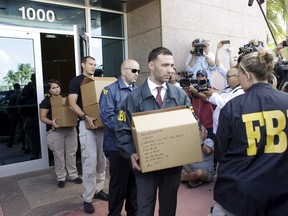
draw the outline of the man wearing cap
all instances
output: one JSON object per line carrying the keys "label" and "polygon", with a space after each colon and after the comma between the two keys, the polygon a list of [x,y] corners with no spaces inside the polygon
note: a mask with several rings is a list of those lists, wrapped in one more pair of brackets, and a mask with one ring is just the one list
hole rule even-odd
{"label": "man wearing cap", "polygon": [[196,115],[199,119],[201,125],[202,125],[207,129],[208,133],[207,139],[208,138],[213,139],[213,115],[214,109],[210,102],[209,104],[208,98],[203,92],[202,94],[202,90],[206,90],[211,87],[210,86],[208,79],[208,74],[206,70],[199,70],[196,74],[198,85],[196,88],[191,85],[187,89],[193,94],[191,95],[192,99],[192,105],[194,109],[194,111]]}
{"label": "man wearing cap", "polygon": [[213,85],[213,79],[212,72],[216,70],[215,61],[215,55],[209,51],[210,43],[210,42],[211,41],[202,39],[200,43],[204,45],[203,50],[203,54],[201,55],[197,55],[196,56],[194,43],[192,43],[192,47],[191,51],[190,51],[185,63],[185,67],[187,72],[193,75],[193,79],[197,79],[196,75],[199,70],[205,70],[207,73],[207,77]]}

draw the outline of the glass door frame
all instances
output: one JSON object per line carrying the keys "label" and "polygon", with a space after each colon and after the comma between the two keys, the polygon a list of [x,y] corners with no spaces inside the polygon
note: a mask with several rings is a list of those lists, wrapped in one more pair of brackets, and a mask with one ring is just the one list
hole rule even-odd
{"label": "glass door frame", "polygon": [[[41,44],[40,33],[51,33],[71,35],[74,36],[74,31],[63,31],[47,29],[39,29],[19,27],[9,26],[0,25],[0,37],[31,39],[33,40],[34,61],[34,65],[35,69],[36,79],[37,99],[39,104],[44,97],[43,69],[42,68],[42,57]],[[39,130],[40,136],[41,156],[43,156],[39,159],[21,162],[0,166],[0,178],[34,171],[41,170],[49,168],[49,161],[47,144],[46,135],[46,125],[42,123],[39,118]],[[77,59],[77,53],[75,53],[75,62]],[[76,76],[77,74],[77,67],[76,69]]]}
{"label": "glass door frame", "polygon": [[90,50],[89,37],[84,31],[80,29],[78,25],[73,25],[74,43],[75,60],[76,74],[76,75],[80,75],[82,72],[81,62],[83,57],[91,55],[90,54]]}

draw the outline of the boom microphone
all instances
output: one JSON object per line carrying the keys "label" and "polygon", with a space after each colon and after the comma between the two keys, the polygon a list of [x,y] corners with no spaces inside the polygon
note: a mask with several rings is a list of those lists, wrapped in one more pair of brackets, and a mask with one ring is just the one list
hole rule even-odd
{"label": "boom microphone", "polygon": [[255,0],[249,0],[248,2],[248,6],[252,6],[254,1]]}

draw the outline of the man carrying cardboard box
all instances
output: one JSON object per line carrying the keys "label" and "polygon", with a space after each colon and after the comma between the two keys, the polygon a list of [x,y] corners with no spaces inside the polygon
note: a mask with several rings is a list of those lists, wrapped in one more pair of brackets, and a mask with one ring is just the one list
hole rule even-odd
{"label": "man carrying cardboard box", "polygon": [[129,58],[123,62],[121,66],[121,75],[116,82],[113,83],[103,89],[100,99],[100,114],[102,121],[105,125],[104,130],[104,138],[103,147],[105,155],[109,161],[110,180],[109,183],[109,196],[108,205],[109,211],[108,216],[116,216],[120,215],[125,201],[125,209],[128,216],[137,216],[136,184],[136,182],[134,174],[132,170],[130,161],[123,159],[119,153],[117,147],[118,141],[115,132],[115,128],[117,121],[117,117],[121,106],[129,93],[135,89],[135,83],[138,77],[140,71],[138,62]]}
{"label": "man carrying cardboard box", "polygon": [[177,194],[180,183],[180,179],[182,166],[155,171],[146,173],[142,173],[139,164],[139,158],[136,152],[131,130],[132,122],[132,113],[155,110],[179,106],[191,107],[190,100],[183,90],[173,85],[168,83],[170,77],[173,70],[174,62],[172,52],[166,48],[162,47],[158,47],[151,51],[148,58],[148,64],[150,71],[150,76],[145,83],[129,94],[119,112],[116,133],[118,140],[118,150],[123,157],[131,161],[135,174],[137,186],[137,192],[138,216],[154,215],[156,200],[157,188],[159,192],[159,215],[172,216],[176,215]]}
{"label": "man carrying cardboard box", "polygon": [[[93,198],[101,199],[107,201],[109,196],[103,190],[105,178],[105,174],[106,162],[103,150],[103,129],[97,129],[93,122],[93,121],[97,119],[91,117],[84,113],[81,92],[81,86],[83,79],[84,81],[85,76],[89,77],[93,76],[96,67],[96,63],[94,58],[90,56],[87,56],[82,59],[81,65],[83,69],[83,73],[76,77],[71,80],[69,86],[69,101],[70,107],[78,116],[80,120],[79,123],[79,137],[81,146],[82,166],[83,189],[84,209],[85,212],[91,214],[94,212],[94,207],[92,203]],[[88,123],[91,129],[86,129],[85,124],[85,120]]]}

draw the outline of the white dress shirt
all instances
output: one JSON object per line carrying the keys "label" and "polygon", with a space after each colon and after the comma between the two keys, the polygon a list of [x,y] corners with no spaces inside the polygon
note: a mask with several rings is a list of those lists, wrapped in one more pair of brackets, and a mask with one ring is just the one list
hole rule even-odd
{"label": "white dress shirt", "polygon": [[217,130],[219,117],[221,109],[222,109],[227,102],[233,98],[242,94],[244,94],[244,91],[240,85],[233,89],[232,89],[228,92],[220,94],[214,92],[209,99],[209,102],[217,106],[213,114],[213,133],[216,134]]}

